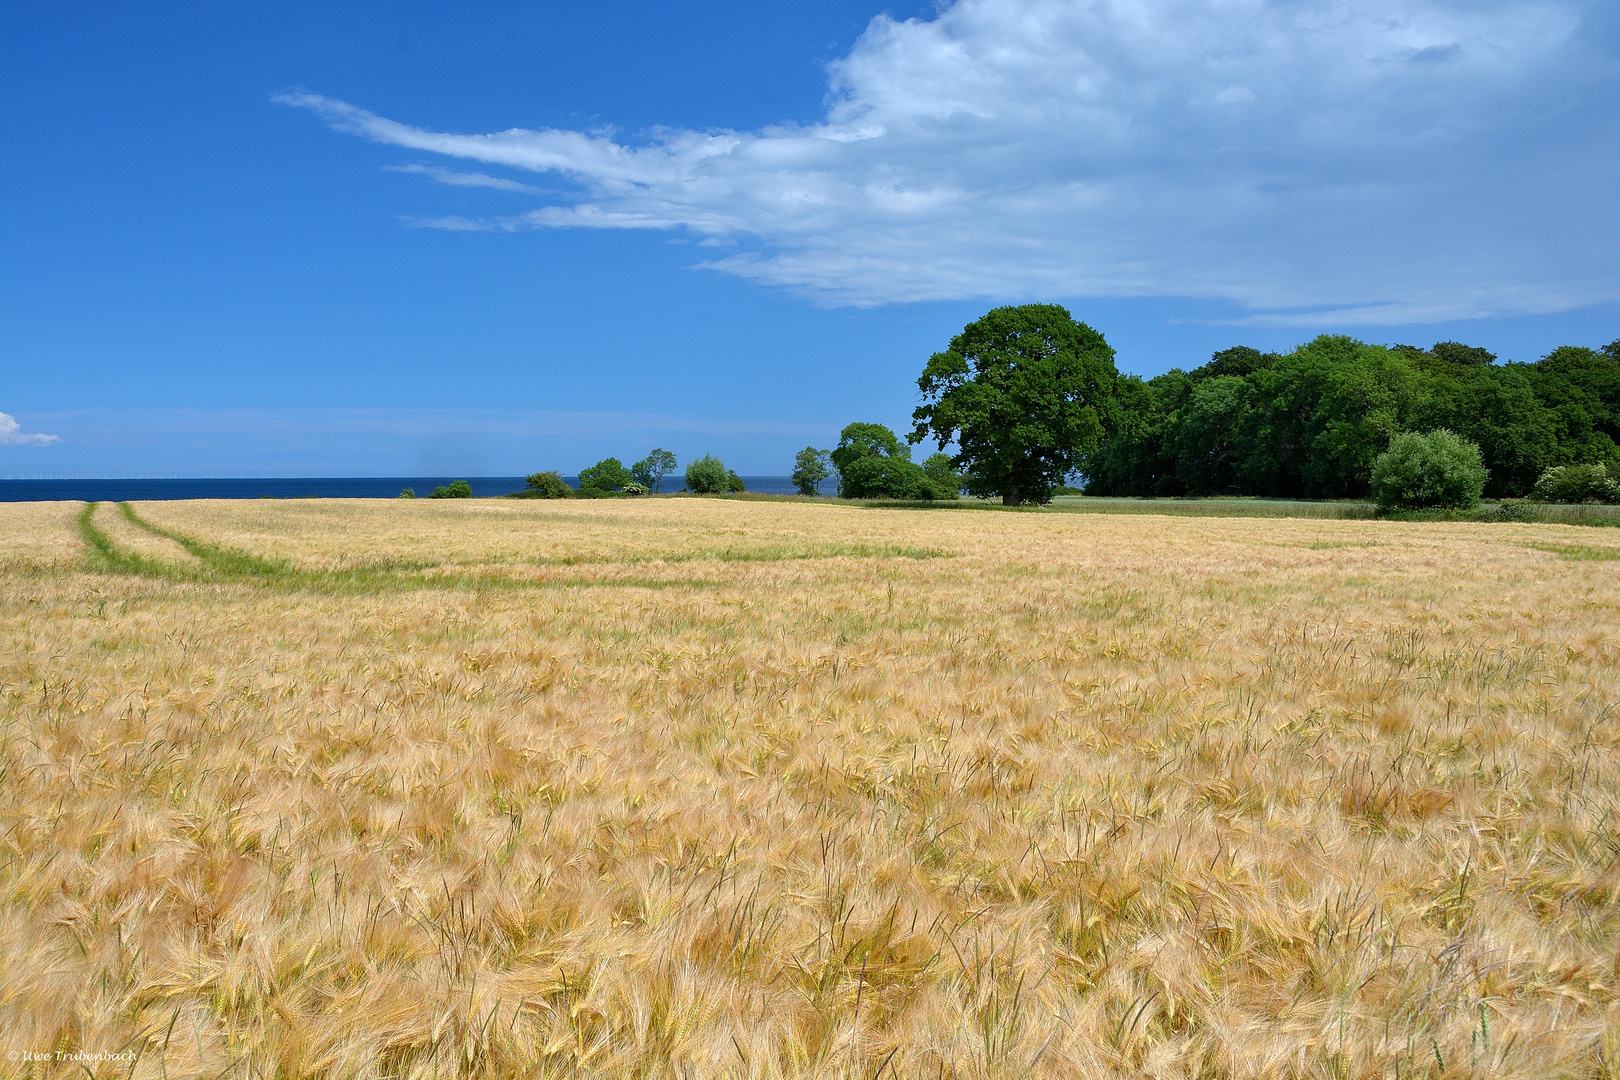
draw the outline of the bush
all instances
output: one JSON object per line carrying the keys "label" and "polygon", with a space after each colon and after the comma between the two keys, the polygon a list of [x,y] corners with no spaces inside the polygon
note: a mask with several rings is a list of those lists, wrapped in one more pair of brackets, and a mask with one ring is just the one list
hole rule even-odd
{"label": "bush", "polygon": [[1372,494],[1381,509],[1415,509],[1439,507],[1467,508],[1476,505],[1488,477],[1478,446],[1445,429],[1438,429],[1425,434],[1408,432],[1395,435],[1388,449],[1375,460],[1371,478]]}
{"label": "bush", "polygon": [[628,496],[639,496],[649,494],[650,490],[648,486],[638,481],[633,480],[624,486],[622,493]]}
{"label": "bush", "polygon": [[[407,487],[401,490],[398,497],[402,499],[414,499],[416,494],[413,488]],[[261,496],[261,498],[267,497],[269,496]]]}
{"label": "bush", "polygon": [[931,500],[936,497],[935,484],[928,474],[910,459],[910,449],[888,428],[880,424],[857,422],[846,426],[841,433],[839,444],[829,455],[840,476],[840,496],[848,498],[885,498]]}
{"label": "bush", "polygon": [[607,458],[581,471],[578,477],[581,491],[595,489],[607,492],[616,492],[621,491],[634,480],[629,470],[616,458]]}
{"label": "bush", "polygon": [[[868,456],[854,459],[841,470],[842,486],[841,496],[848,498],[884,498],[918,500],[934,500],[937,496],[936,487],[931,479],[919,465],[903,457]],[[950,498],[958,497],[953,493]]]}
{"label": "bush", "polygon": [[1562,503],[1620,503],[1620,467],[1607,467],[1597,464],[1553,467],[1541,474],[1530,497],[1539,502]]}
{"label": "bush", "polygon": [[436,487],[428,497],[437,499],[446,498],[469,498],[473,495],[470,485],[466,480],[457,480],[448,485]]}
{"label": "bush", "polygon": [[732,493],[743,492],[746,490],[744,482],[738,474],[734,471],[728,470],[727,475],[727,491]]}
{"label": "bush", "polygon": [[558,471],[553,470],[527,475],[526,480],[527,487],[525,493],[528,497],[539,498],[566,498],[573,495],[573,489],[562,478]]}
{"label": "bush", "polygon": [[937,452],[926,458],[921,467],[934,489],[934,498],[951,501],[960,497],[963,480],[962,475],[956,470],[950,456],[941,452]]}
{"label": "bush", "polygon": [[686,487],[690,492],[702,494],[723,493],[729,490],[730,473],[720,460],[711,455],[707,455],[687,465],[685,473]]}

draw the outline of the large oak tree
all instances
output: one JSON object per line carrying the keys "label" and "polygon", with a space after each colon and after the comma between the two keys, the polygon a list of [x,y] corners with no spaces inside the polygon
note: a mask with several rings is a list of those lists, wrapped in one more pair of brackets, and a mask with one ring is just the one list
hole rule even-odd
{"label": "large oak tree", "polygon": [[915,410],[911,443],[932,436],[942,448],[955,442],[954,463],[964,471],[964,486],[972,495],[1001,497],[1004,504],[1045,503],[1071,473],[1082,470],[1103,445],[1116,417],[1118,375],[1112,350],[1099,332],[1073,318],[1065,308],[1050,303],[995,308],[951,339],[948,349],[931,357],[918,383],[925,404]]}

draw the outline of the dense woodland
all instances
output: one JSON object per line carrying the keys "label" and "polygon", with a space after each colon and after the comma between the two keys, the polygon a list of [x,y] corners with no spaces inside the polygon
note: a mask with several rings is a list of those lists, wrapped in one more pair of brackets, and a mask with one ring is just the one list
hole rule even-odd
{"label": "dense woodland", "polygon": [[1192,372],[1176,369],[1146,381],[1131,376],[1120,379],[1115,432],[1087,466],[1089,494],[1151,496],[1229,494],[1309,498],[1366,497],[1374,460],[1397,432],[1447,428],[1478,444],[1489,472],[1484,495],[1495,497],[1525,496],[1547,468],[1575,464],[1620,462],[1620,340],[1600,349],[1562,346],[1535,363],[1496,363],[1496,357],[1480,348],[1445,341],[1430,348],[1370,345],[1346,336],[1322,336],[1284,356],[1243,347],[1225,350]]}

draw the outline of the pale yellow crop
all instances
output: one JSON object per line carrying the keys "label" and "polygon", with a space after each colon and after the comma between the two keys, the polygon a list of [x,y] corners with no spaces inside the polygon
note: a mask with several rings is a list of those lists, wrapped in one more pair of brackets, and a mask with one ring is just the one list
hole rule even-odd
{"label": "pale yellow crop", "polygon": [[0,506],[0,1076],[83,1077],[73,1060],[7,1061],[8,1052],[138,1053],[90,1072],[133,1077],[1319,1077],[1617,1075],[1620,1013],[1620,533],[1569,527],[878,510],[800,503],[659,499],[588,502],[334,500],[139,504],[137,521],[101,505],[81,535],[76,504]]}

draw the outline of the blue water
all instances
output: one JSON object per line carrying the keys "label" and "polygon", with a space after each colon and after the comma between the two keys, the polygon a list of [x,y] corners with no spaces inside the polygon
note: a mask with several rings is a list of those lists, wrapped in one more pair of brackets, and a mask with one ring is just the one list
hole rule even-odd
{"label": "blue water", "polygon": [[[391,477],[127,479],[48,479],[0,480],[0,502],[39,501],[134,501],[200,499],[308,498],[395,498],[406,486],[414,489],[418,497],[425,497],[436,487],[466,478],[476,496],[494,496],[524,489],[525,477]],[[744,476],[747,491],[786,495],[795,491],[790,478],[782,476]],[[664,479],[662,492],[679,491],[684,485],[679,475]],[[571,484],[577,486],[577,477],[564,477]]]}

